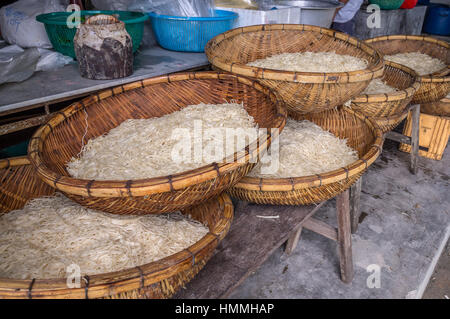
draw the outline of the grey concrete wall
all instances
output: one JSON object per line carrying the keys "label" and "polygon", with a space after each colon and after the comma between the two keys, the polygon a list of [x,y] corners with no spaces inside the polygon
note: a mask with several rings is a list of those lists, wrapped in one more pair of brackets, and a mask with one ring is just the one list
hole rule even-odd
{"label": "grey concrete wall", "polygon": [[384,10],[380,10],[380,28],[369,28],[367,25],[367,21],[372,12],[367,13],[365,5],[359,10],[355,17],[356,27],[356,36],[361,39],[366,39],[384,35],[403,34],[409,34],[416,35],[421,34],[423,22],[425,17],[426,10],[426,6],[418,6],[412,9]]}

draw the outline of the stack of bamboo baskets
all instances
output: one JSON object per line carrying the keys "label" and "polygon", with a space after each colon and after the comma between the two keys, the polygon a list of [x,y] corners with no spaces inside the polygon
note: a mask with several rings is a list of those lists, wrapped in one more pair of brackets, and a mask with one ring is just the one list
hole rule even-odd
{"label": "stack of bamboo baskets", "polygon": [[[323,201],[336,196],[350,187],[378,157],[382,150],[384,132],[390,130],[406,117],[408,103],[426,96],[441,97],[444,91],[448,92],[448,81],[433,77],[424,85],[413,70],[398,64],[385,62],[381,53],[370,45],[377,41],[363,42],[342,33],[327,29],[305,25],[262,25],[234,29],[216,37],[207,44],[205,51],[214,68],[229,73],[213,72],[184,73],[143,80],[101,92],[80,101],[59,112],[36,132],[30,143],[28,157],[0,161],[0,196],[2,203],[0,214],[23,207],[27,200],[59,191],[84,206],[116,214],[156,214],[179,210],[208,226],[210,232],[198,242],[185,250],[156,262],[117,272],[84,278],[81,287],[68,289],[64,280],[28,280],[0,279],[0,297],[15,298],[166,298],[171,296],[194,276],[205,264],[230,227],[233,215],[233,207],[226,191],[237,198],[262,204],[306,205]],[[234,155],[234,163],[214,163],[188,172],[150,179],[121,181],[101,181],[76,179],[70,176],[65,169],[66,162],[81,150],[83,137],[89,139],[104,134],[127,119],[157,117],[176,111],[188,105],[202,103],[220,104],[225,99],[243,103],[248,113],[253,116],[259,127],[283,129],[288,115],[299,120],[308,119],[340,138],[346,138],[349,145],[358,152],[358,160],[343,168],[317,175],[275,179],[253,178],[246,176],[269,145],[273,136],[269,132]],[[321,73],[281,71],[247,66],[248,62],[276,54],[307,51],[331,51],[366,59],[368,63],[367,69],[350,72]],[[379,77],[400,90],[394,93],[371,95],[361,94],[371,80]],[[351,109],[342,105],[352,99]]]}
{"label": "stack of bamboo baskets", "polygon": [[[198,242],[184,250],[160,260],[136,267],[115,272],[83,277],[80,281],[80,287],[69,288],[66,279],[43,279],[35,278],[28,280],[21,280],[10,278],[0,278],[0,298],[50,299],[63,299],[122,298],[126,299],[145,298],[167,298],[171,296],[188,282],[201,270],[212,255],[217,244],[224,238],[230,227],[233,216],[233,205],[228,195],[222,194],[215,198],[194,206],[181,210],[182,213],[206,225],[209,229],[208,234],[202,238]],[[37,174],[27,157],[20,157],[0,161],[0,194],[1,208],[0,215],[23,207],[28,200],[43,196],[49,196],[55,194],[55,189],[43,181]]]}
{"label": "stack of bamboo baskets", "polygon": [[[350,187],[376,159],[381,152],[383,141],[382,134],[394,127],[406,117],[408,104],[419,87],[416,72],[406,67],[393,63],[385,63],[381,53],[367,44],[345,34],[331,30],[307,25],[284,25],[280,24],[245,27],[229,31],[216,37],[207,44],[205,51],[212,65],[217,69],[252,78],[275,90],[285,103],[290,117],[312,121],[340,138],[346,138],[350,146],[359,152],[359,160],[345,167],[331,172],[309,176],[274,179],[245,177],[231,189],[230,193],[238,198],[258,203],[273,204],[303,205],[320,202],[336,196]],[[350,72],[326,73],[283,71],[247,66],[248,62],[282,53],[331,51],[366,59],[368,63],[367,69]],[[391,94],[361,95],[372,79],[381,78],[400,91]],[[352,108],[342,107],[348,100],[352,100]]]}
{"label": "stack of bamboo baskets", "polygon": [[28,157],[17,158],[0,161],[0,196],[1,202],[0,215],[23,207],[28,200],[59,191],[83,206],[115,214],[155,214],[178,211],[202,223],[209,228],[209,233],[189,247],[175,254],[151,263],[111,273],[83,277],[78,288],[68,288],[66,279],[34,279],[30,280],[0,279],[0,297],[9,298],[169,298],[192,279],[211,257],[216,247],[229,230],[233,216],[233,206],[229,196],[223,193],[248,173],[254,166],[262,151],[269,147],[272,138],[270,129],[233,155],[234,161],[223,161],[178,174],[141,180],[115,181],[80,180],[72,177],[66,172],[65,163],[81,151],[83,137],[89,139],[102,135],[128,118],[142,118],[159,117],[193,104],[222,104],[224,100],[240,102],[261,128],[283,128],[286,121],[287,113],[281,101],[271,90],[252,80],[238,76],[213,72],[178,74],[158,77],[136,82],[101,92],[75,103],[58,113],[36,132],[30,142]]}
{"label": "stack of bamboo baskets", "polygon": [[[419,155],[439,161],[442,157],[450,135],[450,99],[446,98],[450,91],[450,43],[430,37],[402,35],[393,35],[374,38],[366,41],[366,42],[382,53],[387,55],[400,53],[415,52],[423,53],[445,62],[446,66],[442,69],[432,74],[417,77],[420,84],[413,97],[411,103],[421,105],[419,144],[423,149],[419,150]],[[411,136],[412,124],[412,119],[409,115],[403,131],[405,135]],[[411,146],[406,144],[400,144],[400,150],[408,152],[411,152]]]}

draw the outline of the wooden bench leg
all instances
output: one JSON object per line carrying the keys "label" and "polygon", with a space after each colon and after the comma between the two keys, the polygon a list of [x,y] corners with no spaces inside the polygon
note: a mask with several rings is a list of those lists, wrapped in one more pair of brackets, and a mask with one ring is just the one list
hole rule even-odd
{"label": "wooden bench leg", "polygon": [[338,240],[340,263],[341,280],[345,283],[349,283],[352,281],[354,273],[353,269],[352,250],[351,231],[349,190],[347,190],[341,194],[337,196],[336,200],[337,206],[338,235]]}
{"label": "wooden bench leg", "polygon": [[410,170],[413,174],[417,174],[418,170],[419,150],[419,144],[420,122],[420,106],[418,103],[411,108],[412,121],[411,130],[412,128],[411,135],[411,142],[410,165]]}
{"label": "wooden bench leg", "polygon": [[357,181],[350,189],[350,208],[351,228],[351,232],[353,235],[357,231],[359,223],[359,218],[361,213],[360,206],[360,198],[362,182],[362,177],[357,180]]}
{"label": "wooden bench leg", "polygon": [[293,232],[289,238],[286,243],[286,246],[284,252],[287,255],[291,255],[291,254],[296,247],[298,243],[301,234],[302,228],[303,227],[299,227],[298,229]]}

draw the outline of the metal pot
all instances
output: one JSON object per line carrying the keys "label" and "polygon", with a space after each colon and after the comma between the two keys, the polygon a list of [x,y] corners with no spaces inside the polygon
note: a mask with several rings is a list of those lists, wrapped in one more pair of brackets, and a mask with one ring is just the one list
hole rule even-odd
{"label": "metal pot", "polygon": [[276,1],[274,5],[286,6],[290,6],[297,7],[301,8],[300,16],[300,23],[303,24],[313,25],[328,28],[331,26],[335,10],[344,6],[344,4],[336,0],[305,0],[303,1]]}

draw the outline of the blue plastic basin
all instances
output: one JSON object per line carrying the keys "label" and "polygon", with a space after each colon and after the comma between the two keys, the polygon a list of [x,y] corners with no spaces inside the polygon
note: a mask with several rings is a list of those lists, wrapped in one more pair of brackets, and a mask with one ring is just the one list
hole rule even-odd
{"label": "blue plastic basin", "polygon": [[190,52],[204,52],[204,48],[208,41],[216,36],[233,28],[235,22],[239,14],[230,11],[220,10],[215,10],[215,17],[182,17],[161,15],[151,12],[147,14],[150,16],[152,26],[156,39],[160,46],[168,50]]}

